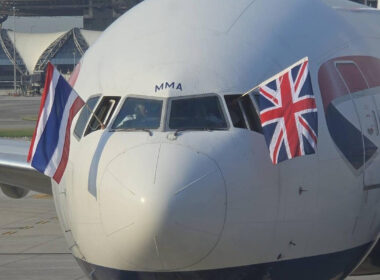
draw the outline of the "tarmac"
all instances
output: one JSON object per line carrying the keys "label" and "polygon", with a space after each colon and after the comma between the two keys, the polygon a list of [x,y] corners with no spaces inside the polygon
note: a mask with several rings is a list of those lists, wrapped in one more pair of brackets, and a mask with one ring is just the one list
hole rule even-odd
{"label": "tarmac", "polygon": [[7,198],[2,194],[0,194],[0,280],[72,280],[87,279],[70,253],[58,222],[54,205],[52,198],[34,193],[23,199],[16,200]]}
{"label": "tarmac", "polygon": [[35,120],[38,114],[40,101],[40,97],[20,97],[6,96],[0,95],[0,129],[30,129],[35,127]]}

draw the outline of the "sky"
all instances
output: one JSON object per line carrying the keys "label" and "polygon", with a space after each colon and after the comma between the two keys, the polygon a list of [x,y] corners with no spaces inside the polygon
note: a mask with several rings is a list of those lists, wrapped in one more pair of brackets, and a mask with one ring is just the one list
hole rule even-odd
{"label": "sky", "polygon": [[[67,17],[16,17],[15,20],[16,32],[35,33],[44,33],[65,31],[69,30],[75,27],[83,28],[83,16],[70,17],[66,16]],[[14,29],[13,23],[13,18],[11,15],[3,24],[3,28],[10,29]]]}

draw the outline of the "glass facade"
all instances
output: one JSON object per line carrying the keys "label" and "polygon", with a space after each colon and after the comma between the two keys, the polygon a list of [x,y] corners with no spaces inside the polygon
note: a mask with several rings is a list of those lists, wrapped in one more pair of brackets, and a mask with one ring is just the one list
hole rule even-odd
{"label": "glass facade", "polygon": [[[0,89],[8,89],[13,88],[14,82],[14,70],[13,63],[9,60],[4,51],[0,46]],[[17,74],[17,78],[19,81],[20,77],[19,73],[17,73]],[[22,62],[17,60],[17,64],[21,64]]]}
{"label": "glass facade", "polygon": [[[30,94],[38,94],[43,86],[45,76],[44,72],[48,61],[51,61],[63,75],[66,79],[70,76],[76,64],[78,64],[82,56],[82,53],[86,51],[89,46],[83,33],[80,29],[74,28],[61,36],[58,42],[53,33],[50,45],[39,54],[35,54],[38,59],[35,65],[27,65],[34,68],[28,70],[22,57],[18,58],[16,63],[18,70],[16,74],[17,84],[17,93],[29,95]],[[6,53],[7,48],[13,56],[13,44],[7,33],[8,30],[0,28],[0,42],[0,90],[12,90],[14,86],[14,67],[12,62],[8,57]],[[22,53],[26,53],[25,51],[30,46],[17,46],[21,47]],[[93,32],[89,38],[90,44],[95,38]],[[36,48],[36,46],[31,45],[31,48]],[[38,40],[38,33],[35,38]],[[18,57],[21,54],[17,53]]]}
{"label": "glass facade", "polygon": [[379,1],[377,0],[368,0],[368,5],[372,7],[376,7],[374,8],[379,7],[380,9],[379,5]]}
{"label": "glass facade", "polygon": [[[75,64],[77,64],[81,58],[81,54],[78,50],[75,44],[72,35],[67,40],[53,57],[49,59],[57,68],[62,74],[66,74],[70,75],[73,70]],[[14,70],[13,63],[9,60],[2,47],[0,45],[0,89],[13,89],[14,85]],[[39,84],[42,82],[37,82],[32,81],[33,75],[27,76],[23,76],[17,71],[17,80],[19,85],[26,83],[24,86],[31,84]],[[38,80],[44,81],[44,72],[38,74],[41,78]],[[18,65],[22,65],[23,63],[20,59],[17,62]],[[24,81],[20,84],[20,80]],[[43,86],[42,84],[37,87]]]}
{"label": "glass facade", "polygon": [[70,37],[63,45],[56,54],[51,60],[52,64],[54,64],[63,74],[70,73],[72,72],[75,64],[77,64],[81,57],[81,55],[74,43],[73,37]]}
{"label": "glass facade", "polygon": [[371,6],[369,7],[374,7],[374,8],[378,7],[378,1],[380,0],[351,0],[351,1],[366,5]]}

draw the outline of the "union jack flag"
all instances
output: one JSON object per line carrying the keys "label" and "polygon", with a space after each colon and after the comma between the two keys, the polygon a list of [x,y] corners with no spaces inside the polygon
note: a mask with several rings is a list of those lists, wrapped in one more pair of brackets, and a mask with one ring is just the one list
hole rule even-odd
{"label": "union jack flag", "polygon": [[263,131],[273,164],[277,164],[283,161],[308,154],[314,154],[316,151],[318,130],[318,123],[316,103],[312,88],[311,80],[308,65],[308,59],[306,58],[283,72],[276,78],[266,84],[259,87],[259,93],[257,99]]}

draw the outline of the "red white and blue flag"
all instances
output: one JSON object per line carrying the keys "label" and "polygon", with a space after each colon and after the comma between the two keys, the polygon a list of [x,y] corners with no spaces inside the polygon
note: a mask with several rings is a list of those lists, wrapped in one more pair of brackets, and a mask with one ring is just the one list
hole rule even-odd
{"label": "red white and blue flag", "polygon": [[60,73],[50,62],[47,67],[45,85],[41,102],[39,115],[37,123],[31,143],[27,160],[32,163],[30,165],[40,172],[52,178],[59,184],[68,162],[70,142],[70,132],[72,120],[77,113],[83,106],[84,102],[68,83],[60,74]]}
{"label": "red white and blue flag", "polygon": [[273,164],[277,164],[283,161],[308,154],[313,154],[316,152],[318,131],[318,124],[317,109],[310,76],[307,57],[282,72],[260,86],[257,101],[260,113],[260,117],[263,131]]}

